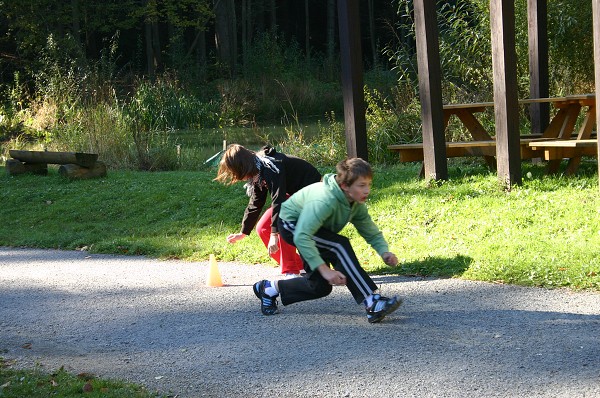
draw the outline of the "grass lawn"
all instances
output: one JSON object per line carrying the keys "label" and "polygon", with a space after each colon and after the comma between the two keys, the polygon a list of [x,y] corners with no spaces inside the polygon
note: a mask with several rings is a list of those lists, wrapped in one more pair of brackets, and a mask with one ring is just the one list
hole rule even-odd
{"label": "grass lawn", "polygon": [[[419,165],[406,164],[375,168],[373,190],[368,203],[371,214],[400,260],[399,267],[388,268],[350,225],[344,231],[352,240],[359,258],[369,272],[451,277],[534,286],[600,290],[600,197],[596,162],[584,163],[576,177],[545,176],[543,167],[523,163],[523,184],[507,193],[499,189],[496,175],[477,163],[451,162],[450,179],[439,186],[428,186],[416,177]],[[247,199],[241,184],[227,187],[211,181],[216,172],[212,169],[192,172],[156,172],[109,171],[108,178],[72,182],[62,178],[52,168],[48,176],[23,175],[10,177],[0,169],[1,201],[0,245],[85,250],[92,252],[143,255],[159,258],[204,261],[212,252],[220,261],[235,261],[275,266],[255,233],[232,246],[225,241],[227,234],[239,231],[241,218]]]}

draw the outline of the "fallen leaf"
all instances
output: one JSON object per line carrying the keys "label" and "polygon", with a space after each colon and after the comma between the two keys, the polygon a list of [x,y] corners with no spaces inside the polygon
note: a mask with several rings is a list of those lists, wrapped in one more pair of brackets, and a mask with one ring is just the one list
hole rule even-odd
{"label": "fallen leaf", "polygon": [[84,393],[85,392],[91,392],[93,391],[93,387],[90,382],[86,383],[85,383],[82,389]]}

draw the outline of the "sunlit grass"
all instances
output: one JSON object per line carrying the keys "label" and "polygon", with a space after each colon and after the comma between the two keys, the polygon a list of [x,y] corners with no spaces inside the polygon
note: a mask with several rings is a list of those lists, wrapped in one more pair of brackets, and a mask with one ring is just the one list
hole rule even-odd
{"label": "sunlit grass", "polygon": [[[402,262],[397,268],[388,269],[350,225],[344,233],[350,236],[360,260],[369,271],[413,275],[448,276],[487,281],[549,287],[565,286],[576,289],[600,289],[600,201],[596,163],[584,163],[577,177],[545,177],[543,167],[524,163],[523,184],[506,193],[500,189],[496,175],[478,163],[451,162],[449,181],[434,187],[417,178],[419,165],[406,164],[389,167],[376,167],[373,190],[368,203],[371,215]],[[154,173],[110,171],[107,178],[87,181],[70,181],[62,179],[52,169],[49,176],[1,176],[0,245],[89,250],[93,252],[144,255],[165,259],[206,260],[211,253],[220,260],[275,265],[255,233],[231,246],[224,239],[230,233],[239,231],[243,211],[248,199],[241,185],[227,187],[213,182],[215,169],[204,169],[199,171]]]}

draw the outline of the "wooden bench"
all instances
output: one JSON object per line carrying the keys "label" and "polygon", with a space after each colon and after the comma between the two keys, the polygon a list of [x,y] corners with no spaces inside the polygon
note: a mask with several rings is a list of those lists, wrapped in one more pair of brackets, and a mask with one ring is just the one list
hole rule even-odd
{"label": "wooden bench", "polygon": [[[494,157],[496,153],[496,140],[492,139],[493,140],[446,142],[446,155],[448,158],[455,157],[475,157],[490,156]],[[388,149],[398,153],[400,162],[424,161],[423,147],[423,143],[410,143],[406,144],[389,145]],[[535,147],[530,146],[531,143],[541,138],[523,138],[521,141],[521,157],[525,159],[540,157],[540,155]]]}
{"label": "wooden bench", "polygon": [[558,173],[561,160],[568,159],[568,163],[565,171],[565,175],[571,175],[575,174],[583,156],[598,157],[598,141],[594,138],[588,139],[567,139],[545,140],[528,143],[531,149],[542,154],[543,159],[548,161],[546,172],[548,174]]}
{"label": "wooden bench", "polygon": [[[488,166],[492,169],[496,168],[495,158],[496,152],[496,140],[492,139],[490,140],[450,142],[446,142],[446,158],[459,157],[484,157]],[[389,145],[388,149],[398,153],[400,162],[424,161],[423,143],[411,143],[409,144]],[[521,159],[530,159],[542,157],[542,150],[531,146],[532,143],[542,139],[538,136],[531,136],[520,140]],[[422,168],[421,175],[425,172]]]}
{"label": "wooden bench", "polygon": [[75,152],[32,151],[20,150],[9,150],[9,153],[12,158],[6,161],[6,170],[9,175],[18,175],[28,173],[47,175],[47,164],[60,164],[58,172],[62,176],[72,179],[83,179],[101,177],[106,176],[107,170],[106,165],[102,162],[97,160],[98,154]]}
{"label": "wooden bench", "polygon": [[598,151],[598,144],[597,139],[583,139],[581,140],[573,139],[567,140],[553,140],[530,142],[529,145],[534,151],[543,151],[543,158],[546,160],[551,160],[568,158],[572,158],[578,156],[588,156],[597,157]]}

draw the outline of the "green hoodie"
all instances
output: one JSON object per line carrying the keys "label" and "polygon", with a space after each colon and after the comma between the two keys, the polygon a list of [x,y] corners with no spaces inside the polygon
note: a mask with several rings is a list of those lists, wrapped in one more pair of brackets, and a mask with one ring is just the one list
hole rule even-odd
{"label": "green hoodie", "polygon": [[381,255],[388,251],[388,245],[379,229],[372,220],[365,204],[355,203],[351,205],[335,179],[335,174],[326,174],[321,182],[312,184],[298,191],[281,205],[280,219],[295,223],[294,243],[301,255],[308,263],[312,271],[325,262],[319,254],[315,242],[312,238],[321,227],[338,234],[348,222],[352,223],[363,238]]}

